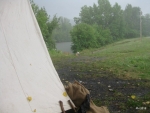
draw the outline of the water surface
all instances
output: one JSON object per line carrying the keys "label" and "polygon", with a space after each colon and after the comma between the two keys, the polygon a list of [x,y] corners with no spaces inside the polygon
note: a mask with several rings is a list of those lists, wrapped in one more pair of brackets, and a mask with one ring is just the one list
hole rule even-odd
{"label": "water surface", "polygon": [[71,48],[71,46],[72,42],[62,42],[60,43],[56,43],[56,49],[62,51],[63,52],[72,53]]}

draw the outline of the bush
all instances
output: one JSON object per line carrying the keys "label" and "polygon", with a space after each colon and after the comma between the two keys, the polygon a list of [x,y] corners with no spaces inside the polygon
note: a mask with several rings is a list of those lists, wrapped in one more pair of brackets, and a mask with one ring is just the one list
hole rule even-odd
{"label": "bush", "polygon": [[84,49],[94,48],[97,47],[97,42],[95,34],[96,31],[95,30],[93,27],[87,24],[83,23],[77,25],[75,25],[70,33],[71,33],[72,40],[73,44],[71,48],[72,48],[73,52],[76,53],[78,51],[82,51]]}

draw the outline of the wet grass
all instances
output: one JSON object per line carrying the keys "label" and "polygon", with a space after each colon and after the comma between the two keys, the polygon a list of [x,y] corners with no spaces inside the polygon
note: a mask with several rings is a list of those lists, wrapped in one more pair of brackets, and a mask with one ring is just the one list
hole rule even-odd
{"label": "wet grass", "polygon": [[77,57],[74,55],[63,53],[55,52],[55,54],[52,53],[51,56],[53,60],[53,62],[57,63],[58,62],[70,58],[72,62],[73,61],[75,61],[68,65],[71,67],[84,71],[82,70],[88,71],[86,70],[92,71],[96,73],[103,70],[114,74],[118,77],[133,78],[139,78],[150,79],[150,68],[149,70],[150,64],[150,38],[144,38],[141,40],[137,38],[135,39],[128,39],[114,43],[104,47],[97,49],[92,49],[83,51],[79,54],[81,55]]}
{"label": "wet grass", "polygon": [[88,50],[86,50],[82,52],[82,55],[98,58],[102,58],[104,59],[94,62],[88,65],[92,65],[98,68],[102,68],[107,71],[109,71],[115,74],[120,77],[124,77],[141,78],[150,79],[150,68],[149,70],[150,64],[150,38],[144,38],[141,40],[137,38],[135,39],[129,39],[114,43],[110,45],[98,49],[92,50],[94,49]]}
{"label": "wet grass", "polygon": [[[60,76],[61,80],[66,81],[77,79],[84,80],[88,83],[86,87],[90,89],[93,89],[91,93],[94,103],[99,106],[104,106],[102,105],[108,106],[111,113],[115,113],[119,112],[124,113],[149,113],[150,109],[150,71],[149,66],[150,68],[150,38],[143,38],[142,40],[138,39],[129,39],[117,42],[106,46],[101,48],[95,49],[85,50],[81,52],[79,56],[76,56],[72,54],[65,53],[61,53],[57,51],[53,51],[54,53],[51,52],[51,57],[55,67]],[[113,91],[108,91],[108,85],[111,85],[113,87]],[[134,99],[130,96],[134,95],[135,97]],[[90,82],[94,79],[95,79],[91,84]],[[96,83],[100,80],[100,84]],[[93,82],[95,84],[93,87]]]}

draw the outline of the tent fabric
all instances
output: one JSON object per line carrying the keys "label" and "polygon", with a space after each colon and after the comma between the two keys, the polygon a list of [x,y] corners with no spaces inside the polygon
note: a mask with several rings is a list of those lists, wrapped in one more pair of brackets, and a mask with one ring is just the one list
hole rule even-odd
{"label": "tent fabric", "polygon": [[[0,113],[34,113],[32,112],[40,113],[60,113],[61,109],[59,103],[60,99],[63,103],[65,111],[71,109],[67,101],[71,99],[68,96],[64,95],[65,89],[54,67],[43,39],[40,29],[36,20],[29,1],[27,0],[0,0]],[[27,97],[30,97],[31,101],[28,101]]]}

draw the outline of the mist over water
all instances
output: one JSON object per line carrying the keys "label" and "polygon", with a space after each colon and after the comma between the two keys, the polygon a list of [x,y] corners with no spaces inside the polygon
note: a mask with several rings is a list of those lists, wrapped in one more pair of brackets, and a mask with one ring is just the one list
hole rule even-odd
{"label": "mist over water", "polygon": [[62,42],[60,43],[56,43],[56,49],[63,52],[72,53],[71,46],[72,42]]}

